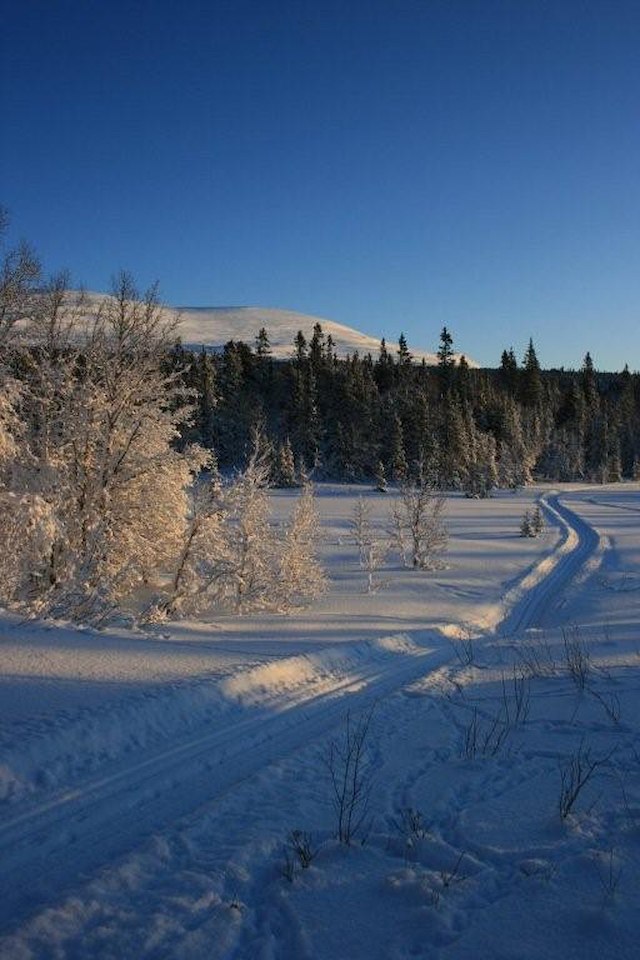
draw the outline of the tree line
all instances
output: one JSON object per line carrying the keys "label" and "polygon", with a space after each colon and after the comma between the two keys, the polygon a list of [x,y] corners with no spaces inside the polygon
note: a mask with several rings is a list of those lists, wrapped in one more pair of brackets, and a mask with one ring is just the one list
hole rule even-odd
{"label": "tree line", "polygon": [[496,369],[472,369],[463,356],[456,362],[450,331],[442,329],[436,366],[414,362],[403,335],[394,351],[382,340],[377,356],[355,354],[339,360],[332,340],[317,323],[309,342],[300,331],[295,338],[290,360],[278,362],[271,357],[267,329],[260,330],[253,345],[230,340],[219,354],[205,350],[194,356],[177,346],[173,354],[178,367],[187,371],[187,382],[197,397],[197,416],[187,437],[215,450],[222,467],[233,466],[257,423],[271,443],[272,481],[287,487],[304,475],[348,481],[402,482],[419,477],[440,488],[462,490],[471,496],[487,496],[494,487],[518,487],[533,480],[612,482],[639,477],[640,449],[640,378],[625,368],[620,374],[597,372],[588,352],[579,370],[542,370],[531,340],[520,363],[512,348],[504,351]]}

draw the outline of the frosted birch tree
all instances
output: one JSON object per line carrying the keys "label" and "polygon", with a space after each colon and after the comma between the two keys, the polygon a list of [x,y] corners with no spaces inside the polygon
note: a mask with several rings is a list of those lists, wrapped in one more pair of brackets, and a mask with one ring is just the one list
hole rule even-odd
{"label": "frosted birch tree", "polygon": [[121,602],[154,571],[173,560],[183,541],[190,482],[206,461],[206,454],[197,448],[180,453],[175,447],[179,425],[190,416],[191,408],[178,374],[165,372],[166,355],[175,337],[175,322],[161,308],[154,288],[141,299],[129,275],[123,272],[114,284],[112,296],[103,299],[93,316],[84,316],[75,298],[67,293],[65,278],[56,278],[32,303],[26,322],[26,343],[21,355],[24,371],[22,380],[20,457],[13,457],[11,485],[13,494],[36,506],[33,524],[50,532],[45,548],[42,536],[32,538],[44,552],[28,561],[33,570],[29,583],[22,583],[8,596],[44,613],[93,619]]}
{"label": "frosted birch tree", "polygon": [[365,571],[367,578],[367,593],[373,593],[381,585],[375,581],[375,575],[384,562],[388,547],[386,541],[376,536],[371,519],[371,511],[370,506],[361,495],[356,502],[349,522],[353,541],[357,548],[360,568]]}
{"label": "frosted birch tree", "polygon": [[153,614],[168,615],[196,614],[208,610],[223,610],[242,613],[258,610],[283,610],[308,602],[318,596],[326,588],[326,579],[318,557],[318,519],[311,487],[306,485],[297,499],[289,522],[279,526],[272,521],[267,483],[269,464],[260,451],[264,450],[260,435],[255,433],[253,449],[245,469],[226,484],[222,484],[216,474],[196,484],[182,549],[177,562],[168,597],[157,605]]}
{"label": "frosted birch tree", "polygon": [[392,511],[390,529],[391,539],[405,566],[420,569],[434,569],[440,565],[442,555],[447,548],[448,535],[443,516],[446,501],[442,494],[427,484],[404,484]]}
{"label": "frosted birch tree", "polygon": [[281,608],[285,609],[292,605],[301,605],[309,602],[321,595],[327,588],[327,579],[318,556],[318,551],[320,532],[319,519],[312,485],[307,481],[297,499],[290,522],[285,526],[280,548],[276,590]]}

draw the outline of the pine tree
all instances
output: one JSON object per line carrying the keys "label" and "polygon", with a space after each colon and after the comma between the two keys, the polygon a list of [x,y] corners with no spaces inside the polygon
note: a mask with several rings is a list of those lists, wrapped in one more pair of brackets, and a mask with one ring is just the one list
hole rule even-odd
{"label": "pine tree", "polygon": [[197,362],[198,425],[199,440],[205,448],[212,449],[215,443],[216,435],[216,410],[218,403],[215,368],[211,357],[203,347]]}
{"label": "pine tree", "polygon": [[297,365],[299,366],[303,365],[307,358],[307,342],[302,332],[299,329],[294,339],[294,359]]}
{"label": "pine tree", "polygon": [[313,332],[309,347],[309,361],[316,375],[324,362],[325,356],[325,337],[320,323],[314,323]]}
{"label": "pine tree", "polygon": [[581,376],[582,388],[587,406],[591,407],[597,402],[597,384],[595,371],[592,358],[588,351],[584,358],[581,371]]}
{"label": "pine tree", "polygon": [[515,393],[518,381],[518,364],[513,347],[508,350],[504,350],[501,357],[500,370],[500,381],[505,389],[509,391],[512,395]]}

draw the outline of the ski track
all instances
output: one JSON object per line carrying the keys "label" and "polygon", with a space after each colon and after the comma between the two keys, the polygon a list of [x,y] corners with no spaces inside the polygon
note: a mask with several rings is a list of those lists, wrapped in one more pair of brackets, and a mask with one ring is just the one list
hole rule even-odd
{"label": "ski track", "polygon": [[[339,679],[324,683],[321,692],[276,701],[266,708],[252,709],[249,716],[176,744],[156,754],[121,765],[117,772],[90,780],[75,789],[63,791],[0,824],[0,856],[6,881],[0,905],[0,931],[7,933],[19,926],[28,916],[60,898],[101,867],[116,860],[180,818],[195,814],[277,760],[294,755],[301,747],[321,737],[343,720],[346,710],[359,711],[446,664],[454,654],[441,639],[435,649],[426,645],[431,637],[417,636],[424,649],[393,663],[376,663]],[[550,605],[599,547],[599,537],[595,530],[552,495],[542,501],[548,519],[562,529],[561,543],[524,578],[509,610],[510,593],[506,596],[507,612],[496,630],[508,637],[543,624]]]}
{"label": "ski track", "polygon": [[554,553],[538,566],[550,566],[548,574],[525,593],[499,626],[499,632],[506,636],[515,636],[530,628],[544,626],[550,607],[579,571],[596,552],[600,544],[600,538],[597,532],[585,521],[571,510],[560,503],[558,495],[553,495],[541,501],[547,517],[559,526],[563,533],[561,541]]}

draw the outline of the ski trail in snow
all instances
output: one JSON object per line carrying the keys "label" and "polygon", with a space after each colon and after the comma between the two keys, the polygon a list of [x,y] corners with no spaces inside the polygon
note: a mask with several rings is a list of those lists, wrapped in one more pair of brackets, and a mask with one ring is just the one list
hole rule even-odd
{"label": "ski trail in snow", "polygon": [[[201,729],[198,735],[142,759],[121,763],[115,772],[89,781],[30,808],[0,824],[0,850],[5,876],[12,878],[0,901],[0,929],[11,930],[30,914],[55,900],[92,872],[120,857],[150,836],[232,792],[234,788],[277,760],[294,755],[302,746],[323,736],[343,720],[346,710],[359,711],[437,669],[452,658],[452,651],[438,639],[422,635],[394,650],[390,639],[390,655],[348,666],[346,675],[322,674],[310,691],[307,684],[262,703],[214,730]],[[504,597],[505,617],[495,629],[511,635],[543,623],[549,606],[595,552],[600,542],[596,531],[553,496],[543,503],[547,514],[564,532],[559,546]]]}
{"label": "ski trail in snow", "polygon": [[57,797],[0,825],[3,870],[13,879],[0,904],[0,929],[8,927],[100,865],[116,858],[154,833],[226,793],[264,767],[324,733],[343,719],[346,709],[358,710],[446,661],[449,651],[430,648],[400,659],[400,664],[373,664],[330,684],[323,692],[277,705],[219,730],[200,736]]}
{"label": "ski trail in snow", "polygon": [[553,552],[538,563],[504,598],[504,604],[508,612],[495,629],[506,636],[513,636],[528,629],[544,625],[548,611],[556,599],[597,551],[600,546],[600,538],[595,529],[579,516],[560,502],[557,494],[541,500],[546,516],[561,528],[562,536],[560,543]]}

